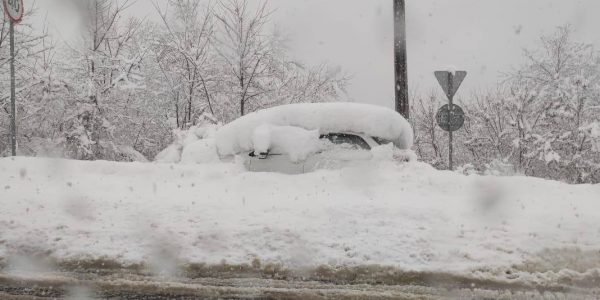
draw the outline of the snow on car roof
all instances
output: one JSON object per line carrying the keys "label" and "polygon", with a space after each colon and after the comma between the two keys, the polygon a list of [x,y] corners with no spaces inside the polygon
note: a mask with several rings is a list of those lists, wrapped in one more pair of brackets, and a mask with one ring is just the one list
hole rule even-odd
{"label": "snow on car roof", "polygon": [[284,105],[261,110],[244,116],[224,126],[218,130],[216,137],[218,150],[221,155],[230,155],[253,150],[252,138],[255,128],[263,124],[270,124],[280,126],[292,126],[299,127],[309,130],[318,130],[322,134],[341,132],[348,133],[359,133],[388,140],[401,149],[410,149],[413,144],[413,131],[408,121],[395,111],[384,107],[366,104],[341,102],[334,103],[308,103]]}

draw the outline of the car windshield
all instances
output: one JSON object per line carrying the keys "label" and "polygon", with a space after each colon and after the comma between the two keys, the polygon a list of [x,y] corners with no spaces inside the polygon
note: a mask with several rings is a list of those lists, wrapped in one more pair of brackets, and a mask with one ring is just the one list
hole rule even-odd
{"label": "car windshield", "polygon": [[323,139],[327,139],[333,143],[337,145],[341,145],[345,144],[353,146],[353,148],[359,149],[370,150],[370,146],[359,136],[351,134],[337,133],[329,133],[331,134],[322,135],[321,138]]}

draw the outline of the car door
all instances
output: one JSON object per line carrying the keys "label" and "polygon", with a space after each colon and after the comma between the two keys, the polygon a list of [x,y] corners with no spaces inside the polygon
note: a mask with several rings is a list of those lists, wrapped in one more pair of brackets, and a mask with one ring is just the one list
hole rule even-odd
{"label": "car door", "polygon": [[311,156],[304,162],[304,172],[310,172],[319,169],[337,169],[351,164],[355,162],[368,160],[372,158],[372,155],[370,151],[371,147],[361,135],[349,133],[329,133],[331,134],[322,135],[321,138],[329,141],[329,146],[322,151]]}
{"label": "car door", "polygon": [[287,174],[298,174],[303,173],[304,169],[303,166],[303,162],[294,162],[290,160],[288,154],[270,153],[266,153],[255,155],[253,151],[245,157],[244,162],[245,167],[248,171],[257,172],[275,172]]}

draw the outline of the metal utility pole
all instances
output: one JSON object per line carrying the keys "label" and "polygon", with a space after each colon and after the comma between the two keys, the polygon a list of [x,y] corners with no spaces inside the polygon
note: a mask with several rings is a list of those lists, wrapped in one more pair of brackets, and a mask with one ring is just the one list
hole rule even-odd
{"label": "metal utility pole", "polygon": [[13,22],[10,22],[10,53],[11,57],[10,62],[10,66],[11,98],[11,152],[12,156],[17,156],[16,122],[16,102],[15,73],[15,59],[14,30],[14,26]]}
{"label": "metal utility pole", "polygon": [[407,77],[407,58],[406,35],[405,8],[405,0],[393,0],[394,12],[394,49],[395,81],[395,107],[397,112],[401,114],[407,119],[409,118],[408,80]]}
{"label": "metal utility pole", "polygon": [[15,70],[15,49],[14,26],[22,20],[24,13],[23,0],[3,0],[3,6],[5,15],[9,18],[10,52],[10,80],[11,86],[10,90],[11,94],[11,150],[12,156],[16,156],[17,152],[17,144],[16,113]]}

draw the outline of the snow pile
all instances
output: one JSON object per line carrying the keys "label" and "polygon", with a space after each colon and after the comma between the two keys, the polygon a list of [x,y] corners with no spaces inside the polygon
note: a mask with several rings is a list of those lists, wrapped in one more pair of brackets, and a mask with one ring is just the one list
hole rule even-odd
{"label": "snow pile", "polygon": [[180,162],[181,158],[181,153],[183,149],[183,145],[177,142],[179,136],[177,136],[176,140],[177,141],[173,143],[156,155],[155,160],[156,162],[163,163],[175,163]]}
{"label": "snow pile", "polygon": [[389,140],[393,142],[399,149],[411,149],[413,142],[413,132],[409,123],[400,115],[392,110],[382,107],[365,104],[351,103],[304,103],[278,106],[246,115],[219,129],[216,135],[217,146],[220,156],[234,155],[246,151],[253,151],[255,146],[253,142],[255,129],[264,124],[269,124],[275,126],[286,126],[299,127],[309,131],[317,129],[320,134],[335,133],[360,133]]}
{"label": "snow pile", "polygon": [[188,164],[197,164],[214,163],[219,162],[220,159],[217,153],[216,145],[214,139],[201,139],[196,141],[195,141],[188,144],[183,148],[180,162]]}
{"label": "snow pile", "polygon": [[130,146],[116,146],[117,150],[117,161],[136,162],[148,162],[148,159],[142,154]]}
{"label": "snow pile", "polygon": [[322,148],[323,142],[319,139],[320,135],[317,130],[310,131],[299,127],[287,126],[277,126],[264,124],[255,128],[254,132],[252,136],[252,141],[255,154],[265,153],[270,151],[271,153],[288,154],[291,161],[296,162],[304,160],[311,154],[315,153]]}
{"label": "snow pile", "polygon": [[[0,159],[0,200],[0,259],[33,253],[45,253],[58,260],[99,258],[126,263],[148,262],[164,253],[169,255],[151,263],[166,267],[171,263],[248,264],[255,260],[265,263],[281,263],[285,268],[331,266],[379,265],[415,270],[470,272],[523,265],[549,249],[554,249],[558,256],[566,249],[595,253],[600,252],[600,185],[572,185],[526,177],[463,176],[452,172],[438,171],[423,163],[389,164],[389,148],[383,146],[375,151],[378,159],[339,170],[326,170],[294,176],[271,173],[244,172],[241,166],[234,164],[208,164],[204,166],[76,161],[28,158]],[[541,268],[535,272],[557,271],[573,267],[566,264]],[[600,267],[599,260],[580,271]]]}
{"label": "snow pile", "polygon": [[219,159],[214,138],[218,125],[210,124],[206,124],[192,127],[188,130],[174,130],[174,142],[158,154],[155,158],[155,162],[164,163],[210,163],[219,162]]}
{"label": "snow pile", "polygon": [[373,160],[380,161],[392,161],[394,158],[394,148],[392,144],[385,144],[387,145],[383,145],[376,147],[371,148],[371,153],[373,157]]}

